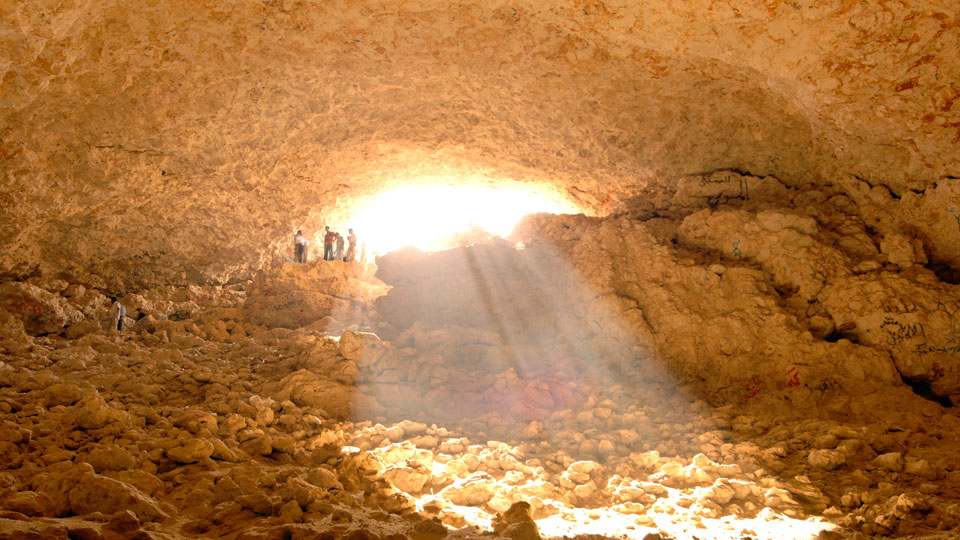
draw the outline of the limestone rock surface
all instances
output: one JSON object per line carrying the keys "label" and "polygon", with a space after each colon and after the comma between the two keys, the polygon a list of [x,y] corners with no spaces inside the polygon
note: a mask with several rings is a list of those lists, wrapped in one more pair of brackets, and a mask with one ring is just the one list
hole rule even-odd
{"label": "limestone rock surface", "polygon": [[25,331],[33,335],[42,334],[57,333],[70,324],[80,321],[83,317],[81,313],[63,298],[31,284],[15,282],[0,283],[0,309],[7,311],[19,319]]}
{"label": "limestone rock surface", "polygon": [[[559,536],[584,537],[611,530],[675,539],[706,531],[735,540],[765,536],[840,538],[951,538],[960,527],[960,424],[954,411],[960,396],[960,19],[953,0],[744,2],[723,0],[443,2],[439,0],[166,2],[69,1],[0,2],[0,538],[437,539],[493,535],[527,540],[561,521]],[[373,197],[395,188],[432,184],[537,189],[583,213],[528,216],[511,236],[435,253],[406,250],[352,262],[318,261],[319,231],[351,227]],[[119,296],[129,312],[122,333],[105,327],[110,296]],[[307,264],[291,263],[292,234],[302,228],[311,244]],[[412,204],[401,209],[428,218],[432,209]],[[450,234],[471,242],[485,235]]]}
{"label": "limestone rock surface", "polygon": [[[692,193],[682,178],[735,168],[761,179],[772,175],[793,188],[832,185],[847,177],[864,186],[856,201],[883,226],[916,228],[934,259],[957,271],[958,110],[957,13],[949,0],[927,0],[904,3],[789,2],[745,5],[735,1],[554,3],[408,2],[329,3],[243,1],[222,5],[77,1],[65,3],[8,5],[1,14],[0,116],[5,127],[0,153],[3,182],[0,275],[22,278],[40,274],[103,290],[138,290],[156,285],[225,282],[246,278],[269,261],[292,253],[292,234],[302,228],[315,247],[324,225],[345,228],[365,197],[420,179],[456,178],[501,186],[548,184],[585,211],[603,215],[640,192],[668,201],[677,192]],[[745,195],[732,185],[695,196],[725,199]]]}
{"label": "limestone rock surface", "polygon": [[364,269],[351,263],[315,261],[307,264],[285,263],[270,267],[251,283],[246,292],[247,298],[243,308],[247,317],[254,323],[270,327],[297,328],[315,323],[326,317],[349,319],[364,311],[365,300],[377,296],[380,288],[376,284],[362,278]]}

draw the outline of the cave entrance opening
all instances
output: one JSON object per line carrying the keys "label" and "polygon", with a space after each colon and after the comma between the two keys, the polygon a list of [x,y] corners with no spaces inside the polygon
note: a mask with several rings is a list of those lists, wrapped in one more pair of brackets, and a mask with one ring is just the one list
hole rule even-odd
{"label": "cave entrance opening", "polygon": [[458,185],[446,183],[425,183],[401,186],[372,196],[357,202],[353,211],[346,221],[362,238],[368,255],[373,256],[411,246],[424,251],[436,251],[473,244],[496,236],[507,237],[522,216],[534,213],[582,213],[581,209],[557,192],[543,187],[500,184]]}

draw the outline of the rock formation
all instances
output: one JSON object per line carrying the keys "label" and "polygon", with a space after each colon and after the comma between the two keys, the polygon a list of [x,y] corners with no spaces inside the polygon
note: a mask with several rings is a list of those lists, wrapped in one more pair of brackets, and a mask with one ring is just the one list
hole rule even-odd
{"label": "rock formation", "polygon": [[234,2],[230,7],[171,1],[133,5],[127,2],[74,0],[54,5],[10,4],[2,12],[0,87],[3,173],[0,274],[20,278],[40,273],[99,288],[137,288],[249,277],[270,251],[302,227],[307,232],[345,220],[365,196],[430,177],[474,179],[494,185],[551,183],[590,213],[605,214],[619,202],[652,189],[669,191],[690,174],[729,169],[776,177],[794,189],[843,184],[869,225],[884,234],[903,229],[922,239],[929,256],[957,271],[958,117],[957,12],[948,0],[919,0],[893,5],[838,1],[803,1],[745,5],[733,1],[565,2],[549,5],[523,0],[502,4],[391,1],[314,3],[296,0]]}
{"label": "rock formation", "polygon": [[[960,105],[957,7],[947,0],[743,2],[436,2],[135,2],[71,0],[0,5],[0,439],[0,538],[440,539],[498,538],[954,538],[960,530],[960,417]],[[314,247],[324,224],[345,228],[371,195],[430,182],[499,188],[536,187],[582,209],[579,215],[534,214],[521,221],[512,235],[430,254],[407,248],[367,261],[288,262],[293,231],[303,228]],[[106,327],[111,295],[128,309],[122,333]]]}

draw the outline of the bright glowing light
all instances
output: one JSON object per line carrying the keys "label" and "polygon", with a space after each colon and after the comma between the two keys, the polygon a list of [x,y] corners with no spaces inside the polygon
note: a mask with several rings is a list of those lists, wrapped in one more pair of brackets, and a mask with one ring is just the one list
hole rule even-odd
{"label": "bright glowing light", "polygon": [[433,251],[470,243],[490,235],[507,237],[522,216],[536,212],[567,213],[580,212],[574,206],[530,189],[486,188],[439,185],[418,185],[402,187],[370,198],[360,204],[359,209],[349,220],[349,227],[355,229],[370,254],[382,253],[408,246],[413,246],[426,251]]}

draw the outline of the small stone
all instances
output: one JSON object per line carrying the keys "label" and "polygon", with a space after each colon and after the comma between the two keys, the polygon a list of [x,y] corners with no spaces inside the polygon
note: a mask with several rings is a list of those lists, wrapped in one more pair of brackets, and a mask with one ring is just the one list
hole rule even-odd
{"label": "small stone", "polygon": [[660,461],[660,456],[658,451],[651,451],[650,452],[630,454],[629,458],[632,463],[639,468],[645,470],[649,470],[657,466]]}
{"label": "small stone", "polygon": [[310,469],[307,475],[307,481],[319,488],[324,490],[333,489],[343,489],[343,487],[339,481],[336,473],[324,467],[315,467]]}
{"label": "small stone", "polygon": [[125,470],[132,469],[136,464],[136,460],[131,454],[121,447],[114,445],[107,445],[97,448],[90,452],[83,460],[90,463],[98,473],[109,470]]}
{"label": "small stone", "polygon": [[187,464],[196,462],[211,457],[214,451],[214,444],[205,439],[190,439],[177,446],[166,451],[167,456],[175,462]]}
{"label": "small stone", "polygon": [[303,521],[303,513],[301,508],[297,501],[293,500],[289,500],[280,507],[279,516],[284,523],[298,523]]}
{"label": "small stone", "polygon": [[162,520],[168,517],[159,507],[155,501],[129,484],[91,473],[83,476],[69,492],[69,502],[71,511],[77,515],[85,515],[97,512],[108,514],[129,510],[133,511],[140,520]]}
{"label": "small stone", "polygon": [[49,496],[43,493],[39,493],[32,491],[23,491],[14,493],[4,499],[0,507],[10,511],[17,512],[30,516],[52,516],[52,502]]}
{"label": "small stone", "polygon": [[894,508],[894,513],[901,517],[914,512],[924,512],[929,511],[932,506],[928,498],[918,493],[902,493],[897,499]]}
{"label": "small stone", "polygon": [[399,426],[391,426],[385,430],[384,435],[392,442],[398,442],[402,440],[404,436],[404,430]]}
{"label": "small stone", "polygon": [[382,476],[398,489],[409,494],[417,494],[421,492],[425,483],[431,478],[430,472],[410,467],[396,466],[390,468],[383,472]]}
{"label": "small stone", "polygon": [[724,482],[718,480],[709,490],[706,496],[708,500],[719,505],[725,505],[731,501],[736,495],[736,491],[734,487],[728,483]]}
{"label": "small stone", "polygon": [[934,479],[936,476],[936,471],[932,468],[927,460],[908,457],[905,461],[903,471],[904,473],[911,474],[927,479]]}
{"label": "small stone", "polygon": [[682,464],[670,460],[669,462],[661,463],[659,473],[667,478],[674,479],[681,478],[684,474],[684,469]]}
{"label": "small stone", "polygon": [[573,472],[589,475],[595,472],[602,472],[603,466],[594,461],[578,461],[573,463],[569,466],[569,470]]}
{"label": "small stone", "polygon": [[464,479],[458,481],[442,490],[439,495],[448,499],[455,505],[468,506],[478,506],[484,504],[494,497],[496,489],[496,482],[494,478],[488,474],[483,472],[477,472]]}
{"label": "small stone", "polygon": [[846,458],[844,454],[836,450],[825,448],[811,451],[807,459],[808,464],[812,467],[824,470],[833,470],[846,463]]}
{"label": "small stone", "polygon": [[405,434],[411,435],[423,433],[427,431],[427,424],[420,422],[416,422],[408,420],[402,420],[398,425],[398,427],[402,428]]}
{"label": "small stone", "polygon": [[229,462],[236,462],[240,459],[236,452],[232,450],[221,440],[217,438],[208,439],[213,446],[213,451],[211,455],[212,458]]}
{"label": "small stone", "polygon": [[532,508],[530,504],[524,501],[513,503],[503,514],[496,517],[493,522],[494,533],[502,537],[510,538],[513,540],[540,540],[539,530],[535,522],[532,517]]}
{"label": "small stone", "polygon": [[263,493],[256,493],[254,494],[241,496],[237,500],[243,507],[257,514],[269,516],[273,514],[274,502]]}
{"label": "small stone", "polygon": [[899,452],[892,452],[879,455],[875,458],[874,463],[881,468],[894,472],[898,472],[902,470],[904,466],[904,460],[902,454]]}

